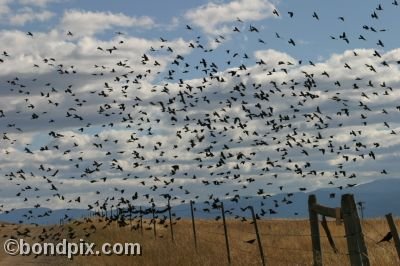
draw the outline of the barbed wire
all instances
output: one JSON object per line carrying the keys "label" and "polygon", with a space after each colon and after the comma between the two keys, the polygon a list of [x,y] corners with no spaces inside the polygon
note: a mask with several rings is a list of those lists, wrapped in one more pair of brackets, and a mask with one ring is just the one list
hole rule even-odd
{"label": "barbed wire", "polygon": [[200,235],[198,235],[197,238],[204,241],[215,244],[225,245],[226,244],[216,241],[214,241]]}
{"label": "barbed wire", "polygon": [[255,232],[251,232],[246,230],[235,228],[230,227],[229,230],[230,232],[232,230],[237,231],[243,233],[251,234],[255,235],[256,233]]}
{"label": "barbed wire", "polygon": [[284,236],[291,237],[311,237],[311,235],[309,234],[281,234],[265,233],[261,232],[258,234],[265,236],[280,237]]}
{"label": "barbed wire", "polygon": [[312,250],[310,249],[293,248],[287,247],[273,246],[265,245],[264,244],[264,248],[269,248],[274,249],[285,250],[296,251],[303,252],[312,253]]}
{"label": "barbed wire", "polygon": [[[248,218],[240,215],[235,211],[229,209],[225,211],[225,216],[229,218],[234,217],[238,219],[242,218],[240,222],[245,222],[246,228],[241,228],[229,226],[228,239],[234,243],[230,248],[236,252],[244,252],[248,254],[257,249],[257,245],[255,244],[253,239],[249,240],[250,236],[255,238],[256,232],[249,228],[255,225],[252,224],[252,218]],[[305,233],[275,233],[265,232],[270,230],[259,232],[259,236],[266,236],[263,240],[263,249],[280,250],[291,252],[300,252],[311,257],[313,252],[312,247],[311,249],[286,246],[264,245],[269,237],[275,238],[276,237],[282,238],[289,237],[305,237],[310,238],[314,235]],[[373,230],[378,236],[383,234],[377,229],[375,224],[367,220],[363,220],[361,224],[361,231],[350,234],[344,234],[332,235],[333,238],[346,238],[361,234],[369,245],[369,248],[380,248],[392,253],[394,249],[385,245],[376,245],[377,240],[369,236],[366,229]],[[151,225],[161,218],[156,215],[153,221],[152,214],[161,214],[171,210],[173,217],[180,213],[190,214],[190,209],[182,209],[174,210],[168,207],[162,208],[152,208],[140,211],[123,212],[119,214],[124,216],[135,213],[140,215],[145,219],[150,220],[147,226]],[[198,214],[203,213],[210,217],[196,218],[196,220],[202,219],[209,220],[211,225],[222,227],[222,216],[221,209],[210,206],[207,208],[195,208],[194,212]],[[222,232],[204,229],[201,226],[197,231],[196,237],[202,241],[225,246],[224,242],[221,237],[226,235]],[[266,258],[267,262],[272,259],[272,260],[300,265],[307,265],[306,263],[296,262],[288,260],[285,256],[272,256],[267,253]],[[349,253],[327,250],[322,250],[321,253],[325,256],[341,256],[350,257]],[[357,251],[351,251],[356,254],[368,257],[368,254]],[[138,224],[141,221],[136,217],[132,217],[132,221]],[[209,234],[215,236],[219,236],[215,240],[204,235]],[[216,225],[214,221],[218,216],[220,224]],[[320,234],[319,237],[328,238],[328,235]],[[234,233],[239,232],[246,235],[239,235]],[[212,215],[216,215],[213,220],[210,219]],[[153,228],[142,228],[147,231]]]}
{"label": "barbed wire", "polygon": [[[383,234],[377,230],[374,225],[369,222],[370,221],[364,220],[363,220],[361,224],[361,227],[364,227],[362,223],[365,223],[366,224],[371,228],[379,235]],[[364,229],[363,231],[365,231]]]}
{"label": "barbed wire", "polygon": [[267,255],[266,260],[268,264],[272,258],[272,261],[283,262],[284,262],[288,265],[309,265],[311,264],[304,263],[297,261],[290,260],[285,256],[286,257],[279,256],[281,257],[275,256],[268,256]]}
{"label": "barbed wire", "polygon": [[220,235],[224,236],[226,234],[219,232],[214,232],[202,229],[197,229],[197,234],[195,235],[200,235],[200,232],[205,233]]}

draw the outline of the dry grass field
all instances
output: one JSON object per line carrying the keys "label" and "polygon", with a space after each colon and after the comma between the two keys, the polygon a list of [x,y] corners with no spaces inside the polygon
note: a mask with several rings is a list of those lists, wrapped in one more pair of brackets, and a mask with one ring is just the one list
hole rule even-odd
{"label": "dry grass field", "polygon": [[[160,225],[156,227],[157,237],[154,237],[153,230],[145,220],[143,233],[139,230],[131,230],[130,226],[120,227],[114,222],[106,226],[106,222],[93,218],[92,223],[84,223],[76,222],[61,226],[43,227],[8,225],[0,226],[0,232],[3,242],[12,235],[17,236],[15,229],[22,233],[28,227],[31,233],[22,237],[28,242],[38,241],[37,236],[42,233],[45,228],[49,241],[57,242],[73,231],[77,242],[81,238],[88,242],[94,242],[98,246],[106,242],[113,243],[136,242],[141,244],[142,250],[142,256],[76,256],[73,260],[69,260],[64,257],[28,256],[24,257],[18,256],[13,257],[0,252],[0,265],[76,265],[80,266],[117,265],[227,265],[226,248],[222,221],[196,220],[197,238],[198,246],[196,251],[194,245],[191,220],[180,220],[173,226],[175,241],[171,240],[170,228]],[[258,224],[267,265],[312,265],[311,239],[308,220],[260,220]],[[245,242],[255,239],[254,226],[249,221],[243,222],[228,220],[227,223],[232,265],[261,265],[257,241],[250,243]],[[362,225],[368,250],[368,254],[371,264],[386,266],[399,264],[393,242],[376,244],[389,230],[385,219],[365,220]],[[325,233],[321,227],[321,238],[324,265],[349,265],[349,259],[347,253],[347,247],[343,225],[339,226],[333,221],[327,221],[339,253],[334,253],[327,240]],[[397,226],[400,226],[400,221],[396,220]],[[92,224],[96,227],[96,233],[93,228]]]}

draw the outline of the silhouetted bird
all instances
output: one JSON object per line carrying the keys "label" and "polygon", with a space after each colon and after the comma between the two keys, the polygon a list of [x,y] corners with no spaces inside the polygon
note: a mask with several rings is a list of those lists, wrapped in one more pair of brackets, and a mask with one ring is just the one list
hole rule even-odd
{"label": "silhouetted bird", "polygon": [[392,233],[391,232],[390,230],[381,240],[376,243],[378,244],[382,242],[389,242],[393,237]]}

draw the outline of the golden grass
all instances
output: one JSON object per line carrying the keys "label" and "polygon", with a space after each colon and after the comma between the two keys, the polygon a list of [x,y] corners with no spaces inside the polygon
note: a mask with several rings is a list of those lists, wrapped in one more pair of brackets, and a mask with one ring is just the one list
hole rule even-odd
{"label": "golden grass", "polygon": [[[142,256],[76,256],[72,261],[65,258],[43,257],[39,259],[37,265],[41,265],[46,260],[52,265],[76,265],[80,266],[115,265],[227,265],[226,248],[222,221],[196,220],[198,248],[196,253],[194,246],[191,220],[180,220],[174,225],[175,241],[171,240],[170,228],[162,225],[157,225],[157,238],[153,234],[153,230],[146,219],[142,236],[141,230],[131,230],[129,225],[125,227],[120,227],[114,222],[107,226],[105,221],[92,220],[97,229],[95,233],[85,236],[90,230],[90,223],[74,223],[63,226],[57,226],[53,229],[53,233],[59,232],[61,238],[66,237],[70,227],[75,233],[77,242],[81,238],[88,242],[95,242],[98,248],[105,242],[113,243],[136,242],[142,244]],[[267,265],[312,265],[312,257],[310,231],[308,220],[260,220],[258,224]],[[261,265],[257,242],[250,244],[245,242],[255,238],[254,227],[249,221],[241,222],[234,220],[227,220],[228,232],[231,254],[232,265]],[[371,265],[387,266],[400,264],[393,242],[376,244],[389,230],[386,221],[383,219],[365,220],[362,224]],[[329,244],[321,226],[320,231],[324,265],[350,265],[347,253],[347,245],[343,225],[337,226],[334,221],[327,221],[339,253],[335,254]],[[1,235],[14,233],[15,225],[8,225],[0,229]],[[5,259],[9,259],[0,251],[0,266]],[[32,236],[40,233],[42,228],[32,229]],[[24,257],[33,261],[33,257]],[[25,265],[20,263],[12,263],[16,265]],[[17,261],[19,257],[12,257]],[[34,241],[31,237],[28,242]],[[398,227],[400,222],[396,221]]]}

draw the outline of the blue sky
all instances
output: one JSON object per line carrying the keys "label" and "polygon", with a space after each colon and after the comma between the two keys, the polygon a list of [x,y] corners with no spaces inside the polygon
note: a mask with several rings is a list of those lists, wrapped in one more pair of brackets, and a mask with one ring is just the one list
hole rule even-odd
{"label": "blue sky", "polygon": [[[396,178],[399,142],[398,98],[400,54],[398,44],[399,29],[396,24],[399,8],[390,1],[279,1],[257,0],[207,1],[95,1],[49,0],[0,0],[0,51],[6,51],[0,57],[0,80],[2,85],[0,107],[3,114],[0,129],[4,137],[0,147],[4,155],[0,160],[1,185],[5,188],[0,197],[11,206],[24,206],[23,200],[55,208],[70,206],[81,207],[106,197],[150,194],[155,201],[162,201],[165,193],[173,194],[175,203],[194,198],[224,197],[254,195],[262,188],[262,195],[296,191],[306,186],[307,190],[369,182],[381,177]],[[58,197],[49,189],[50,182],[58,188]],[[203,185],[214,180],[225,185]],[[315,85],[311,90],[306,87],[311,78]],[[36,187],[37,191],[25,190],[24,186]],[[84,195],[80,203],[73,200],[80,195]],[[340,37],[344,31],[349,43]],[[179,171],[172,171],[174,165],[180,165]],[[147,203],[145,197],[140,197],[140,203]],[[253,145],[265,141],[268,145]],[[208,127],[202,123],[213,121]],[[241,32],[232,31],[236,26]],[[107,175],[108,182],[101,181]],[[296,45],[289,44],[291,38]],[[370,16],[375,13],[379,19]]]}
{"label": "blue sky", "polygon": [[[280,48],[296,57],[309,59],[314,61],[320,57],[326,58],[333,53],[339,53],[347,49],[356,48],[373,48],[375,43],[358,40],[359,33],[375,39],[378,35],[362,29],[363,25],[373,26],[377,29],[387,28],[387,32],[379,33],[380,38],[385,38],[385,49],[392,49],[396,47],[396,36],[400,33],[395,21],[391,18],[398,13],[397,8],[391,8],[389,0],[383,11],[385,15],[376,20],[371,20],[370,13],[379,5],[377,1],[364,2],[360,1],[345,1],[325,2],[308,0],[304,2],[290,1],[277,1],[273,2],[279,11],[280,17],[268,17],[264,19],[253,21],[254,25],[264,28],[262,36],[267,40],[268,47],[273,49]],[[75,10],[99,12],[109,12],[131,16],[140,17],[147,16],[153,19],[160,27],[154,28],[150,31],[134,27],[120,27],[119,29],[125,32],[148,38],[157,38],[167,33],[168,37],[192,37],[185,29],[185,25],[192,22],[185,18],[185,13],[189,10],[207,5],[209,1],[169,1],[165,2],[155,1],[115,1],[111,4],[107,1],[97,1],[95,6],[91,1],[69,1],[48,1],[45,9],[40,6],[31,5],[28,7],[40,12],[44,10],[54,12],[54,16],[47,21],[37,21],[17,26],[3,23],[3,29],[17,29],[29,31],[42,30],[50,30],[58,24],[58,20],[67,10]],[[284,39],[293,37],[303,43],[297,47],[282,47],[282,41],[273,37],[277,31]],[[347,44],[343,41],[331,41],[329,36],[338,36],[345,31],[351,36],[351,43]],[[9,4],[13,11],[25,9],[17,1]],[[245,48],[259,48],[263,46],[256,46],[257,42],[248,41]],[[116,29],[98,35],[103,38],[110,38]],[[320,21],[316,22],[312,15],[314,11],[318,13]],[[214,3],[224,5],[230,1],[215,1]],[[287,12],[294,12],[294,17],[289,20]],[[345,17],[345,22],[338,19],[339,16]],[[247,26],[252,21],[246,21]],[[199,28],[194,27],[200,34]],[[173,28],[174,20],[176,24]],[[166,31],[169,26],[172,27]]]}
{"label": "blue sky", "polygon": [[[363,32],[360,25],[373,25],[378,29],[390,26],[395,24],[391,16],[396,15],[398,11],[388,5],[384,5],[385,7],[384,11],[385,15],[376,20],[371,20],[370,15],[379,2],[371,1],[366,3],[359,1],[339,1],[323,3],[319,1],[308,1],[303,2],[293,1],[279,1],[276,5],[282,19],[275,20],[268,18],[260,21],[255,24],[265,26],[272,32],[283,32],[295,34],[306,39],[322,37],[326,40],[326,35],[331,29],[333,34],[338,33],[342,30],[352,32]],[[175,18],[179,19],[181,23],[174,33],[178,36],[182,36],[184,27],[184,22],[191,23],[183,17],[187,11],[203,5],[207,5],[208,1],[174,1],[163,2],[157,1],[134,2],[130,1],[115,1],[111,4],[107,1],[97,1],[95,7],[91,1],[60,1],[49,5],[49,10],[60,15],[68,9],[88,10],[98,12],[105,12],[122,13],[129,16],[148,16],[154,19],[157,23],[167,25]],[[316,11],[321,19],[319,27],[314,22],[316,20],[309,15]],[[25,28],[34,28],[39,25],[46,26],[51,29],[51,24],[45,23],[36,24],[32,23]],[[389,27],[387,37],[394,36],[398,29],[395,27]],[[287,11],[294,12],[294,20],[287,19]],[[302,31],[296,31],[295,28],[289,28],[296,23],[296,27],[302,28]],[[336,20],[339,16],[344,16],[345,22]],[[230,2],[228,1],[217,1],[221,4]],[[393,37],[385,40],[389,41],[395,41]],[[151,36],[152,32],[147,32],[144,36],[148,34]],[[338,45],[331,45],[339,49]],[[55,22],[56,18],[52,20]],[[160,33],[156,31],[153,33]]]}

